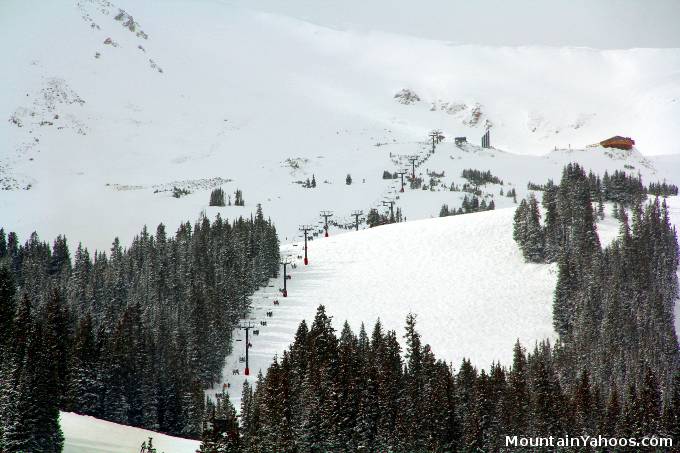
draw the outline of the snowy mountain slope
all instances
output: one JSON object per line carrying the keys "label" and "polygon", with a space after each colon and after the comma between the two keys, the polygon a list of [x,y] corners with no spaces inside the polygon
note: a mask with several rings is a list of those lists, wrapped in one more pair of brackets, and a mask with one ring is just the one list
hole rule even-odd
{"label": "snowy mountain slope", "polygon": [[[311,319],[318,304],[323,303],[337,323],[382,320],[386,328],[401,330],[407,311],[418,312],[422,335],[439,356],[458,365],[465,355],[482,367],[497,359],[507,364],[515,338],[529,345],[540,339],[554,337],[549,313],[555,276],[551,266],[523,264],[510,235],[513,201],[499,193],[516,187],[519,199],[526,194],[526,183],[558,178],[563,165],[574,160],[597,172],[620,169],[641,173],[647,182],[667,178],[678,184],[680,153],[675,136],[675,123],[680,114],[680,49],[599,50],[583,48],[461,46],[347,23],[338,24],[268,8],[263,11],[246,2],[94,0],[4,0],[0,5],[0,51],[10,64],[0,75],[0,225],[26,238],[35,229],[47,241],[61,233],[92,248],[107,249],[114,235],[126,244],[143,224],[167,223],[169,229],[204,212],[229,218],[250,214],[259,201],[278,226],[285,252],[299,253],[298,224],[318,224],[319,209],[334,209],[334,220],[347,224],[351,210],[379,207],[384,199],[395,200],[409,220],[436,216],[442,203],[458,206],[464,194],[443,189],[397,191],[396,180],[381,180],[382,171],[403,169],[408,155],[427,156],[426,132],[440,127],[448,138],[416,171],[428,182],[427,169],[445,173],[439,184],[463,184],[462,169],[490,170],[506,183],[483,188],[500,210],[467,216],[408,223],[343,235],[313,241],[310,245],[311,266],[293,271],[289,296],[275,308],[276,284],[255,294],[253,320],[269,322],[253,340],[253,370],[264,369],[287,346],[301,318]],[[69,414],[61,415],[69,453],[134,451],[149,434],[163,451],[193,451],[198,444]],[[207,208],[209,190],[219,185],[232,194],[238,187],[244,191],[246,207]],[[584,147],[614,134],[631,135],[644,154]],[[224,374],[238,400],[243,375],[233,376],[244,342],[237,342]],[[450,138],[464,134],[475,145],[488,127],[496,149],[485,150],[473,145],[456,148]],[[600,225],[604,242],[615,236],[616,224],[609,217]],[[305,190],[298,183],[315,174],[318,188]],[[193,192],[179,199],[171,198],[173,186]],[[680,222],[677,199],[672,199],[674,222]],[[394,96],[411,89],[413,103]],[[353,176],[353,185],[344,184],[347,173]]]}
{"label": "snowy mountain slope", "polygon": [[[662,180],[678,181],[680,158],[673,156],[657,156],[645,157],[634,149],[629,151],[596,147],[581,149],[557,149],[543,156],[518,155],[497,149],[486,149],[470,144],[459,147],[448,141],[438,145],[434,154],[428,154],[428,146],[420,145],[419,154],[428,158],[416,170],[416,175],[423,178],[426,185],[430,184],[429,172],[443,174],[434,190],[412,190],[407,188],[404,193],[396,193],[401,184],[396,179],[388,184],[391,191],[387,196],[395,199],[408,219],[436,217],[442,204],[446,203],[451,207],[459,207],[464,197],[471,194],[463,192],[452,192],[448,190],[453,183],[460,187],[468,181],[460,175],[464,169],[488,170],[503,181],[504,185],[490,184],[480,187],[488,203],[492,198],[497,208],[516,206],[511,198],[501,195],[501,190],[506,194],[511,189],[516,189],[518,200],[526,195],[528,182],[543,184],[549,179],[559,181],[564,166],[571,162],[578,162],[588,169],[601,175],[618,170],[641,175],[645,184]],[[383,146],[399,157],[393,167],[406,167],[410,173],[408,161],[404,158],[415,145],[392,144]]]}
{"label": "snowy mountain slope", "polygon": [[[474,144],[490,125],[493,145],[521,154],[538,154],[554,148],[582,147],[614,134],[633,135],[642,151],[651,154],[678,152],[671,125],[680,112],[678,73],[680,53],[677,49],[604,51],[576,48],[501,48],[460,45],[380,32],[318,25],[282,14],[261,12],[239,3],[198,1],[146,2],[88,0],[44,2],[9,0],[0,5],[0,28],[8,37],[0,41],[0,51],[15,64],[1,74],[0,104],[5,121],[0,122],[0,186],[11,189],[0,192],[3,225],[25,237],[36,229],[44,239],[63,233],[94,248],[106,249],[117,234],[125,244],[143,225],[164,222],[171,228],[207,209],[209,190],[218,183],[231,193],[242,188],[248,206],[219,209],[224,217],[249,214],[260,201],[284,238],[292,236],[300,223],[315,223],[319,209],[335,209],[338,219],[379,202],[392,187],[380,179],[383,169],[394,170],[389,153],[414,154],[430,129],[440,127],[447,136],[467,135]],[[402,207],[409,219],[436,216],[441,203],[434,197],[430,203]],[[412,89],[422,100],[405,106],[393,97],[404,88]],[[178,200],[170,197],[171,186],[188,187],[193,193]],[[298,183],[314,174],[320,184],[316,190],[302,189]],[[517,166],[528,170],[539,161],[521,161]],[[349,172],[355,181],[351,187],[343,183]]]}
{"label": "snowy mountain slope", "polygon": [[[512,238],[512,208],[496,211],[395,224],[357,232],[313,240],[309,245],[309,267],[296,258],[297,268],[290,271],[293,277],[288,282],[288,298],[281,298],[278,293],[281,282],[260,291],[252,298],[254,307],[250,319],[259,331],[259,336],[251,336],[250,365],[253,374],[266,370],[274,355],[280,355],[291,341],[301,319],[311,322],[318,305],[324,303],[328,314],[333,316],[336,329],[347,319],[356,332],[363,321],[369,330],[378,318],[386,329],[395,329],[401,338],[405,317],[410,312],[416,313],[423,340],[431,345],[437,356],[458,366],[464,357],[470,358],[476,366],[487,367],[493,362],[510,363],[513,343],[518,339],[529,346],[542,339],[554,339],[551,306],[556,276],[554,266],[525,263]],[[238,360],[245,352],[244,332],[236,331],[235,352],[228,358],[223,377],[230,385],[229,394],[239,404],[244,365]],[[283,252],[296,257],[302,253],[300,242],[283,247]],[[234,369],[240,369],[238,377],[232,373]],[[264,316],[271,309],[273,317]],[[267,321],[267,326],[260,326],[260,321]]]}
{"label": "snowy mountain slope", "polygon": [[62,412],[60,416],[61,427],[65,438],[63,453],[131,453],[138,452],[142,443],[148,441],[149,436],[153,438],[153,445],[159,452],[170,453],[195,453],[200,446],[198,441],[173,437],[137,428],[121,425],[87,416],[83,416],[72,413]]}
{"label": "snowy mountain slope", "polygon": [[[334,317],[334,327],[339,330],[346,319],[356,332],[363,321],[369,331],[378,318],[385,329],[395,329],[401,336],[406,314],[412,312],[418,315],[418,325],[424,341],[430,345],[437,356],[458,366],[464,357],[470,358],[475,366],[486,368],[493,362],[510,364],[512,356],[512,346],[518,338],[526,347],[531,347],[539,340],[557,338],[552,326],[552,298],[557,275],[555,265],[525,263],[512,237],[513,208],[458,216],[394,224],[348,234],[316,239],[309,243],[309,266],[302,265],[303,244],[298,242],[282,247],[283,254],[292,257],[297,267],[289,270],[288,298],[280,297],[281,279],[258,292],[252,298],[253,310],[247,320],[255,325],[260,335],[250,337],[250,377],[244,376],[245,335],[243,331],[234,330],[234,351],[227,359],[223,374],[224,385],[238,410],[244,380],[254,381],[259,370],[265,371],[275,356],[280,356],[292,341],[300,321],[305,318],[309,326],[319,304],[325,305],[327,313]],[[619,222],[608,215],[598,225],[598,234],[604,246],[618,235]],[[667,200],[673,224],[680,228],[680,197],[671,197]],[[680,306],[676,303],[676,331],[680,331]],[[205,392],[211,396],[215,390]]]}

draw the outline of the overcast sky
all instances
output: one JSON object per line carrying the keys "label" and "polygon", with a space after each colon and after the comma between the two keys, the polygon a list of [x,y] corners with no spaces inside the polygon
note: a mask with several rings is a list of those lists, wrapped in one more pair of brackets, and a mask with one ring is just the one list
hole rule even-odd
{"label": "overcast sky", "polygon": [[522,45],[581,46],[607,49],[642,47],[680,47],[680,0],[406,0],[231,0],[242,5],[294,16],[324,25],[365,30],[378,30],[415,35],[426,38],[450,41],[455,43],[518,46]]}

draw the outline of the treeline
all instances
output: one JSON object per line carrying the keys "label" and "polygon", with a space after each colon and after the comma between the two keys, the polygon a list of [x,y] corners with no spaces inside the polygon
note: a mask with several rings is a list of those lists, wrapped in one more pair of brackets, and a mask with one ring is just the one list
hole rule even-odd
{"label": "treeline", "polygon": [[560,186],[550,185],[543,195],[543,214],[534,196],[522,201],[515,214],[514,237],[527,260],[534,262],[557,262],[558,276],[553,303],[553,322],[560,339],[560,346],[555,356],[556,366],[562,382],[569,384],[576,382],[583,371],[588,370],[594,383],[609,396],[615,387],[624,392],[642,386],[648,367],[655,371],[664,400],[669,398],[671,381],[678,368],[678,344],[673,322],[673,306],[678,294],[677,268],[679,255],[675,228],[671,225],[666,204],[657,199],[645,205],[640,196],[631,202],[629,211],[619,204],[620,236],[603,249],[598,237],[590,183],[591,179],[578,164],[569,164],[564,170]]}
{"label": "treeline", "polygon": [[370,229],[377,226],[384,225],[394,223],[399,223],[404,221],[404,217],[400,207],[397,207],[394,211],[390,210],[389,214],[381,213],[375,208],[370,209],[370,210],[366,217],[366,222]]}
{"label": "treeline", "polygon": [[58,237],[51,247],[34,234],[21,246],[16,234],[0,232],[0,414],[0,452],[59,451],[53,438],[58,409],[186,437],[200,437],[205,400],[203,391],[219,378],[225,356],[230,350],[232,328],[249,307],[248,295],[278,272],[279,253],[276,230],[258,208],[255,218],[226,222],[219,217],[181,225],[174,236],[169,236],[161,223],[153,236],[144,228],[125,250],[116,238],[109,253],[91,252],[79,245],[72,260],[65,237]]}
{"label": "treeline", "polygon": [[460,207],[457,209],[453,208],[449,208],[448,204],[443,204],[440,210],[439,216],[442,217],[455,215],[459,215],[490,210],[495,210],[495,203],[493,199],[487,204],[484,198],[480,201],[478,197],[474,195],[470,198],[466,195],[465,195]]}
{"label": "treeline", "polygon": [[601,181],[599,177],[590,172],[588,177],[591,185],[591,192],[599,197],[601,192],[601,197],[606,201],[612,201],[627,207],[637,203],[646,196],[647,192],[644,186],[640,175],[635,177],[624,172],[616,170],[611,176],[605,171]]}
{"label": "treeline", "polygon": [[[680,434],[680,375],[676,375],[668,403],[663,407],[659,381],[653,367],[646,367],[639,385],[606,392],[590,379],[590,370],[584,368],[574,381],[565,384],[561,379],[556,350],[547,341],[539,344],[529,353],[517,342],[511,368],[492,363],[489,371],[478,370],[466,359],[456,371],[449,364],[437,358],[416,330],[414,314],[406,319],[404,355],[394,331],[385,331],[378,321],[370,336],[362,326],[357,335],[345,324],[338,338],[322,305],[311,326],[302,321],[288,351],[274,361],[264,376],[259,374],[255,388],[246,383],[243,390],[240,421],[224,395],[208,416],[201,451],[205,453],[240,452],[391,452],[398,453],[506,451],[505,436],[556,437],[600,434],[608,438],[666,436],[678,439]],[[539,449],[512,447],[513,451],[548,451]]]}
{"label": "treeline", "polygon": [[628,206],[634,203],[641,197],[648,195],[653,195],[663,197],[678,195],[678,187],[665,181],[661,182],[651,183],[646,187],[642,184],[641,176],[634,177],[622,171],[616,171],[610,176],[606,171],[602,178],[601,184],[598,184],[599,177],[593,177],[591,172],[588,179],[595,182],[595,188],[601,187],[605,201],[611,201]]}
{"label": "treeline", "polygon": [[504,185],[503,180],[493,175],[490,170],[484,171],[473,169],[464,169],[461,176],[469,181],[476,186],[488,184],[497,184]]}
{"label": "treeline", "polygon": [[667,183],[665,182],[650,183],[648,187],[647,192],[652,195],[665,197],[670,196],[678,196],[678,186],[676,185]]}
{"label": "treeline", "polygon": [[539,184],[529,181],[527,184],[527,188],[528,190],[537,191],[542,191],[546,190],[546,185],[544,184]]}
{"label": "treeline", "polygon": [[[217,206],[222,207],[226,205],[225,200],[225,191],[221,188],[216,188],[211,191],[209,203],[209,206]],[[229,200],[229,201],[231,205],[231,200]]]}
{"label": "treeline", "polygon": [[[642,183],[641,175],[634,176],[623,171],[616,170],[610,175],[606,170],[602,177],[590,171],[587,179],[592,199],[600,204],[604,201],[610,201],[628,207],[647,195],[653,195],[663,197],[678,195],[678,187],[665,181],[661,182],[651,183],[646,187]],[[554,185],[553,181],[549,180],[547,184],[544,185],[528,182],[528,190],[545,191],[550,190]]]}
{"label": "treeline", "polygon": [[[211,191],[209,202],[209,206],[214,206],[223,207],[227,205],[232,207],[231,195],[227,195],[227,198],[225,199],[225,193],[222,188],[216,188]],[[242,192],[239,188],[235,191],[235,195],[234,206],[244,206],[245,203]],[[225,200],[227,201],[225,204]]]}

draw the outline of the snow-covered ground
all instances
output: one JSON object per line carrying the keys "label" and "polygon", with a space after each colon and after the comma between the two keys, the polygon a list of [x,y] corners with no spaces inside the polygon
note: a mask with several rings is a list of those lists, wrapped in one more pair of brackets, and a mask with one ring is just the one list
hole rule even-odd
{"label": "snow-covered ground", "polygon": [[121,425],[87,416],[78,415],[73,413],[62,412],[60,416],[61,426],[65,439],[63,453],[138,453],[143,442],[147,442],[150,436],[153,440],[153,445],[159,453],[195,453],[201,444],[197,441],[173,437],[137,428]]}

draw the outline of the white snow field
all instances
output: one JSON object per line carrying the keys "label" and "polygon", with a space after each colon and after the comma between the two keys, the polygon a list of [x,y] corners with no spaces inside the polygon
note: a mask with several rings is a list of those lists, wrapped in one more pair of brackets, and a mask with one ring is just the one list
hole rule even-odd
{"label": "white snow field", "polygon": [[143,442],[147,441],[149,437],[153,437],[153,444],[159,453],[195,453],[201,445],[199,441],[177,438],[137,428],[117,424],[90,417],[62,411],[60,415],[61,426],[65,439],[63,453],[138,453]]}

